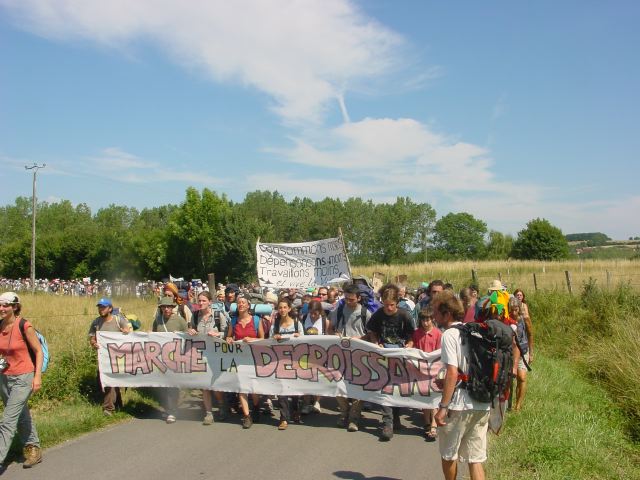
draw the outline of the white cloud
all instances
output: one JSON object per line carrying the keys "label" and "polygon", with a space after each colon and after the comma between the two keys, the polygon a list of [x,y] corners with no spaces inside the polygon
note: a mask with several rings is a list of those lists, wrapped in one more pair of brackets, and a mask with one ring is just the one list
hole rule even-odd
{"label": "white cloud", "polygon": [[192,185],[222,185],[224,181],[198,171],[190,171],[184,166],[178,165],[168,168],[158,162],[143,159],[131,153],[122,150],[116,147],[110,147],[103,150],[99,155],[88,157],[81,163],[79,168],[84,174],[98,177],[107,178],[119,182],[144,184],[162,182],[172,182],[183,183],[187,186]]}
{"label": "white cloud", "polygon": [[439,192],[464,191],[490,191],[496,187],[489,152],[482,147],[460,141],[435,132],[427,126],[413,119],[372,119],[368,118],[361,121],[344,124],[332,129],[317,132],[314,138],[293,137],[293,147],[286,149],[269,149],[271,153],[279,154],[289,162],[338,170],[344,178],[360,178],[364,175],[376,181],[369,185],[369,189],[389,192],[406,190]]}
{"label": "white cloud", "polygon": [[268,0],[217,0],[164,1],[150,0],[56,0],[45,2],[38,0],[0,0],[0,4],[12,13],[18,25],[44,36],[64,40],[82,38],[110,47],[125,48],[134,41],[143,40],[161,47],[178,63],[201,70],[217,81],[241,82],[267,93],[274,101],[273,109],[287,121],[318,121],[329,104],[338,100],[345,90],[367,79],[387,74],[397,62],[397,49],[404,43],[400,36],[366,16],[349,0]]}

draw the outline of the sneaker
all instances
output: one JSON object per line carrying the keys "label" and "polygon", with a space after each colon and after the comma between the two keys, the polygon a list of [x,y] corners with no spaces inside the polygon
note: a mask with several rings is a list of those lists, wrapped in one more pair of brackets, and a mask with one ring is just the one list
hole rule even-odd
{"label": "sneaker", "polygon": [[204,417],[203,421],[203,425],[212,425],[214,422],[213,414],[211,412],[207,412]]}
{"label": "sneaker", "polygon": [[344,428],[348,427],[347,426],[347,417],[345,416],[340,415],[338,418],[336,425],[339,427]]}
{"label": "sneaker", "polygon": [[313,404],[312,409],[312,411],[316,413],[321,413],[322,411],[319,401],[317,401]]}
{"label": "sneaker", "polygon": [[286,430],[288,426],[288,424],[286,420],[281,420],[278,427],[278,430]]}
{"label": "sneaker", "polygon": [[176,417],[173,415],[169,414],[168,416],[167,414],[166,420],[165,420],[167,424],[171,424],[176,422]]}
{"label": "sneaker", "polygon": [[253,421],[250,415],[246,415],[242,417],[242,425],[243,429],[249,429],[253,425]]}
{"label": "sneaker", "polygon": [[382,428],[381,438],[382,440],[387,441],[391,440],[393,437],[393,426],[391,425],[384,425],[383,430]]}
{"label": "sneaker", "polygon": [[349,422],[347,429],[350,432],[357,432],[359,428],[358,429],[358,425],[354,422]]}
{"label": "sneaker", "polygon": [[265,414],[270,415],[273,413],[274,409],[273,404],[270,398],[267,398],[265,401],[263,411]]}
{"label": "sneaker", "polygon": [[312,405],[307,405],[309,404],[302,406],[301,412],[303,415],[307,415],[311,413],[312,409]]}
{"label": "sneaker", "polygon": [[113,416],[114,412],[109,410],[104,409],[103,411],[103,415],[107,417],[109,417]]}
{"label": "sneaker", "polygon": [[40,447],[30,444],[32,445],[26,445],[23,452],[25,459],[23,464],[23,468],[30,468],[42,461],[42,453]]}

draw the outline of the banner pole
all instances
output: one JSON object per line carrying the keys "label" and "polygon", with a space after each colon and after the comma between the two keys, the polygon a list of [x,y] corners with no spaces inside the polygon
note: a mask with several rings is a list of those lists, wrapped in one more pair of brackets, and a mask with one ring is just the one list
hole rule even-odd
{"label": "banner pole", "polygon": [[339,237],[343,246],[343,250],[344,250],[348,268],[349,270],[349,275],[352,280],[353,277],[350,262],[346,248],[346,247],[343,236],[341,227],[338,227],[338,229]]}
{"label": "banner pole", "polygon": [[258,236],[256,242],[256,273],[258,281],[258,285],[261,287],[262,287],[261,280],[260,282],[260,277],[258,269],[258,263],[259,259],[257,258],[258,256],[258,245],[260,242],[260,236]]}

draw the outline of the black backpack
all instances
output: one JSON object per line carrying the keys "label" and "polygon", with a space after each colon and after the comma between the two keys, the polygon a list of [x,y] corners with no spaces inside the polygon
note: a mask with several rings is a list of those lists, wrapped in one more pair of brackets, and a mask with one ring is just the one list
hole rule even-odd
{"label": "black backpack", "polygon": [[452,327],[460,329],[462,344],[468,346],[468,374],[459,374],[459,378],[462,382],[459,386],[467,390],[471,398],[477,401],[487,403],[493,403],[496,397],[504,395],[508,398],[513,365],[513,330],[500,320],[490,319],[483,322],[473,322],[465,324],[457,324]]}

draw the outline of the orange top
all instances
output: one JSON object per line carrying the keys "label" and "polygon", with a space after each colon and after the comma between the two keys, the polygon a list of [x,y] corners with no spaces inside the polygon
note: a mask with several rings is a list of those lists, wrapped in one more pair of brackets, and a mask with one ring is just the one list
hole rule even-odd
{"label": "orange top", "polygon": [[[10,365],[3,373],[6,375],[19,375],[36,371],[30,356],[27,344],[20,331],[19,324],[21,319],[16,317],[11,329],[7,332],[0,332],[0,355],[4,356]],[[27,319],[24,325],[25,332],[32,325]]]}

